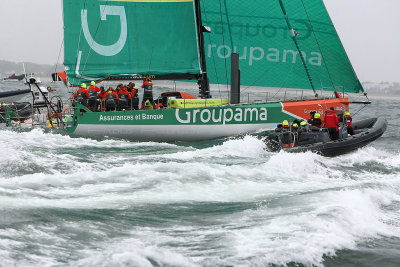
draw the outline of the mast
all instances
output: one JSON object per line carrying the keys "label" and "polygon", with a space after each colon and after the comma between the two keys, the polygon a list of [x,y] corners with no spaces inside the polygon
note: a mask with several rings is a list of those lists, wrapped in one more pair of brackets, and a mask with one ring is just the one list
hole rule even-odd
{"label": "mast", "polygon": [[290,22],[284,6],[282,0],[279,0],[279,3],[283,13],[285,17],[286,22],[291,34],[292,39],[294,42],[299,54],[304,67],[309,80],[311,86],[314,92],[316,97],[318,96],[315,89],[312,78],[309,71],[305,60],[303,54],[297,41],[297,37],[298,33],[293,29]]}
{"label": "mast", "polygon": [[200,61],[201,71],[201,76],[199,82],[198,80],[199,88],[199,94],[201,98],[211,98],[209,84],[209,80],[207,76],[206,59],[205,55],[204,40],[203,32],[208,31],[203,27],[202,23],[201,12],[200,0],[194,0],[196,16],[197,31],[199,44]]}

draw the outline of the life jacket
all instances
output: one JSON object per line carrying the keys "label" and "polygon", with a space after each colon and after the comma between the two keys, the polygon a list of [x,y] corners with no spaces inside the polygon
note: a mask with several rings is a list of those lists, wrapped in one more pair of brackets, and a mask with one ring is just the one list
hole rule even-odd
{"label": "life jacket", "polygon": [[98,86],[92,85],[91,85],[88,90],[89,91],[93,90],[97,92],[100,92],[100,88],[96,87]]}
{"label": "life jacket", "polygon": [[88,95],[88,90],[84,88],[81,88],[71,97],[74,98],[79,95],[83,96],[81,97],[86,97],[86,99],[90,97],[89,93]]}
{"label": "life jacket", "polygon": [[152,87],[153,84],[150,78],[146,78],[142,85],[142,88],[145,88],[146,85],[151,85]]}
{"label": "life jacket", "polygon": [[153,91],[153,84],[152,82],[148,77],[144,82],[142,86],[142,87],[144,90],[143,98],[144,97],[151,97],[152,99],[153,94],[152,89]]}
{"label": "life jacket", "polygon": [[347,127],[347,128],[351,128],[352,126],[352,117],[350,115],[346,115],[345,117],[344,115],[344,119],[346,123]]}
{"label": "life jacket", "polygon": [[127,96],[130,100],[131,96],[127,90],[126,88],[122,88],[118,91],[118,95],[127,95]]}
{"label": "life jacket", "polygon": [[336,131],[338,131],[339,121],[337,116],[334,110],[329,110],[327,114],[325,116],[325,127],[328,128],[336,128]]}
{"label": "life jacket", "polygon": [[131,96],[132,98],[137,97],[137,94],[138,88],[135,84],[135,86],[131,88]]}
{"label": "life jacket", "polygon": [[112,96],[114,97],[115,95],[115,97],[118,101],[119,97],[118,94],[115,92],[111,90],[108,91],[104,94],[103,99],[106,99],[111,97]]}

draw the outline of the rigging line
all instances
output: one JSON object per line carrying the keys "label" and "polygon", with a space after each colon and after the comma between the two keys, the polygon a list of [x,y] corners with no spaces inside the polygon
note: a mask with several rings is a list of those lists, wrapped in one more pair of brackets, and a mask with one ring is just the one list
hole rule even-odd
{"label": "rigging line", "polygon": [[367,107],[367,105],[363,105],[359,110],[354,113],[353,117],[354,117],[362,110],[366,107]]}
{"label": "rigging line", "polygon": [[[107,8],[103,8],[102,13],[100,17],[99,22],[97,26],[96,31],[93,38],[93,42],[94,42],[95,39],[97,35],[99,28],[101,24],[101,16],[102,18],[104,13],[106,9]],[[92,50],[92,45],[93,43],[91,45],[89,45],[90,47],[88,54],[86,57],[84,66],[83,67],[83,71],[85,70],[89,56],[90,56],[91,52],[93,49]],[[106,7],[107,5],[109,1],[110,0],[107,0],[105,4]]]}
{"label": "rigging line", "polygon": [[[222,29],[223,45],[225,48],[225,42],[224,29],[222,15],[222,9],[221,0],[219,0],[220,10],[221,25]],[[228,77],[227,70],[226,49],[224,52],[225,69],[225,74],[227,89],[227,91],[229,91],[228,84]]]}
{"label": "rigging line", "polygon": [[63,38],[59,52],[57,62],[55,67],[55,71],[53,72],[57,73],[57,68],[58,66],[61,53],[64,43],[64,38]]}
{"label": "rigging line", "polygon": [[228,28],[229,35],[230,39],[231,46],[233,49],[233,42],[231,28],[230,21],[228,13],[227,2],[228,1],[224,0],[224,5],[225,9],[226,17]]}
{"label": "rigging line", "polygon": [[[80,27],[80,31],[78,41],[77,49],[76,51],[76,55],[78,55],[80,50],[81,38],[83,29],[81,28],[83,27]],[[83,8],[86,9],[86,4],[87,0],[85,0],[83,4]],[[78,62],[78,58],[77,61],[75,65],[75,69],[76,71],[76,66]]]}
{"label": "rigging line", "polygon": [[270,69],[265,69],[267,70],[263,72],[259,77],[259,78],[256,79],[253,83],[249,85],[241,91],[243,92],[245,91],[255,84],[260,80],[267,74],[269,73]]}
{"label": "rigging line", "polygon": [[303,0],[301,0],[302,2],[303,7],[305,12],[308,19],[309,24],[311,27],[312,32],[315,40],[318,46],[318,48],[320,52],[326,69],[330,80],[333,88],[334,90],[335,88],[331,75],[331,74],[328,68],[324,55],[323,55],[321,47],[315,33],[314,28],[312,24],[306,8]]}
{"label": "rigging line", "polygon": [[290,75],[293,73],[294,67],[295,66],[293,63],[290,71],[287,75],[286,79],[283,82],[280,88],[279,89],[272,97],[273,98],[283,89],[288,80]]}
{"label": "rigging line", "polygon": [[[221,90],[219,80],[216,64],[215,60],[215,56],[211,49],[211,55],[213,60],[213,64],[216,78],[217,86],[218,84],[218,89],[220,97],[221,97]],[[206,5],[202,5],[203,10],[202,14],[203,13],[205,17],[205,21],[207,25],[208,24],[207,13],[204,6]],[[211,33],[207,35],[209,39],[209,43],[212,43]]]}

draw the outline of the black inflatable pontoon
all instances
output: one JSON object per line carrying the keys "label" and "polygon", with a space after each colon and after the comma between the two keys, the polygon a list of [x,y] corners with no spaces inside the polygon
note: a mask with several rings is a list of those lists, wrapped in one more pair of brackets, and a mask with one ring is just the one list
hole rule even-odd
{"label": "black inflatable pontoon", "polygon": [[328,132],[323,129],[320,131],[310,131],[301,133],[296,142],[294,147],[282,147],[280,140],[280,133],[269,134],[264,140],[267,146],[270,151],[278,151],[282,150],[295,153],[310,151],[318,153],[325,156],[335,156],[347,153],[355,150],[366,145],[380,137],[385,131],[387,127],[387,122],[385,118],[381,117],[368,119],[355,122],[352,125],[355,132],[355,135],[348,135],[346,128],[342,127],[340,129],[340,136],[339,140],[332,141],[329,136]]}
{"label": "black inflatable pontoon", "polygon": [[[31,117],[33,112],[32,106],[31,103],[27,102],[17,102],[10,104],[6,104],[6,106],[14,111],[17,116],[18,117],[13,117],[13,119],[22,120],[24,120]],[[6,121],[5,106],[3,105],[1,106],[0,107],[0,123],[5,123]]]}

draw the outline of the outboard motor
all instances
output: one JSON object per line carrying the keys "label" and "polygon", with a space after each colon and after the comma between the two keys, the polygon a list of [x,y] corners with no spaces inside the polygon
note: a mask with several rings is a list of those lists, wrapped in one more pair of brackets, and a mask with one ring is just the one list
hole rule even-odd
{"label": "outboard motor", "polygon": [[130,108],[130,100],[128,96],[129,95],[123,94],[119,94],[118,109],[121,110]]}
{"label": "outboard motor", "polygon": [[106,96],[105,103],[105,107],[106,111],[113,110],[115,110],[117,106],[117,99],[115,95],[111,94],[110,94]]}

